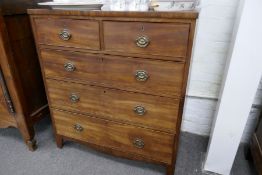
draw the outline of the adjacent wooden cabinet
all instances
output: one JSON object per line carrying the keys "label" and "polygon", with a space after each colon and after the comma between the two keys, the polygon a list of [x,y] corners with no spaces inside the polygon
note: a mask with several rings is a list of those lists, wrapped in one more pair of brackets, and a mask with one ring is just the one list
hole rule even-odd
{"label": "adjacent wooden cabinet", "polygon": [[[256,169],[259,175],[262,175],[262,150],[261,152],[262,144],[262,110],[257,125],[257,126],[251,140],[250,149],[248,153],[250,154],[251,153],[252,158],[253,158]],[[248,157],[251,155],[247,155]]]}
{"label": "adjacent wooden cabinet", "polygon": [[[30,150],[34,150],[36,147],[36,142],[33,135],[35,135],[33,126],[37,121],[46,116],[49,110],[46,97],[39,63],[31,29],[29,16],[26,13],[26,8],[30,3],[30,8],[36,3],[32,1],[19,0],[15,1],[6,1],[4,0],[0,2],[1,13],[0,11],[0,101],[0,128],[15,127],[19,129],[24,140]],[[21,5],[19,6],[13,5],[17,3]]]}
{"label": "adjacent wooden cabinet", "polygon": [[193,11],[189,12],[104,12],[94,11],[88,12],[38,9],[28,11],[31,16],[31,23],[33,28],[50,108],[58,147],[62,147],[64,140],[71,140],[83,143],[105,152],[118,156],[162,164],[167,167],[167,175],[173,175],[178,145],[181,121],[188,76],[196,20],[198,13]]}

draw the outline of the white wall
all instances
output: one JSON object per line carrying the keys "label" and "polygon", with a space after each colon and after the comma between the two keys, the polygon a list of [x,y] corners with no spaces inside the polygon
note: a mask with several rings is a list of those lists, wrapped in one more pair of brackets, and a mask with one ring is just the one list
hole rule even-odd
{"label": "white wall", "polygon": [[[233,28],[235,21],[235,17],[239,2],[239,0],[201,0],[201,10],[198,23],[195,42],[188,88],[182,126],[182,131],[185,131],[201,135],[209,135],[219,94],[227,56],[229,46],[231,41]],[[254,104],[255,108],[251,111],[248,123],[245,130],[242,141],[247,142],[254,128],[259,112],[258,108],[260,108],[259,104],[261,104],[262,96],[262,84],[261,82]]]}

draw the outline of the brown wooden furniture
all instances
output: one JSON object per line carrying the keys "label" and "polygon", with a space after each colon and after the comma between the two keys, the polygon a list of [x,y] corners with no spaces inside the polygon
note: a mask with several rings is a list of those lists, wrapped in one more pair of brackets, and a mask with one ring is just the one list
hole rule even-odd
{"label": "brown wooden furniture", "polygon": [[20,5],[20,10],[15,9],[15,6],[10,6],[14,3],[20,4],[36,4],[32,1],[8,1],[10,2],[4,0],[0,2],[0,6],[2,10],[0,17],[0,100],[0,128],[13,127],[17,127],[20,131],[26,144],[27,144],[30,150],[34,150],[36,147],[36,142],[34,139],[34,130],[33,125],[47,114],[48,108],[40,67],[37,55],[30,24],[30,20],[26,12],[25,5],[23,9]]}
{"label": "brown wooden furniture", "polygon": [[184,101],[196,20],[198,12],[178,12],[174,13],[162,12],[104,12],[94,11],[90,12],[45,10],[29,10],[42,69],[56,136],[57,146],[62,148],[63,140],[72,140],[87,144],[95,148],[111,154],[132,159],[159,163],[167,166],[167,175],[174,174],[174,169]]}
{"label": "brown wooden furniture", "polygon": [[260,117],[260,118],[254,133],[252,137],[250,146],[251,154],[255,164],[257,171],[259,175],[262,175],[262,119],[261,121],[262,115],[262,111]]}

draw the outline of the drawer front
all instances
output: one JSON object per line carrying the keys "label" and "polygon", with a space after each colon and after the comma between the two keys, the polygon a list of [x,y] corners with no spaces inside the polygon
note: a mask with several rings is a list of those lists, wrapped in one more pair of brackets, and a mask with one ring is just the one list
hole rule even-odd
{"label": "drawer front", "polygon": [[181,95],[181,93],[183,82],[183,75],[185,67],[183,63],[179,63],[163,61],[129,58],[114,56],[100,56],[81,53],[61,51],[52,51],[42,50],[41,54],[44,70],[46,77],[57,78],[65,78],[79,80],[82,82],[95,83],[109,87],[117,88],[125,90],[150,94],[171,97],[176,97]]}
{"label": "drawer front", "polygon": [[100,50],[99,31],[99,24],[97,21],[85,20],[62,19],[44,18],[37,18],[34,20],[36,27],[36,33],[38,41],[41,44],[53,45],[58,46],[68,47],[81,48],[95,50]]}
{"label": "drawer front", "polygon": [[155,160],[170,164],[171,163],[174,137],[175,136],[159,132],[153,132],[153,131],[129,125],[125,125],[116,123],[101,119],[94,118],[87,116],[78,115],[71,113],[69,113],[53,110],[52,115],[54,119],[57,134],[65,136],[86,142],[115,149],[131,153]]}
{"label": "drawer front", "polygon": [[189,24],[161,23],[153,23],[131,22],[103,22],[104,34],[104,44],[105,50],[110,51],[124,52],[145,54],[150,55],[158,55],[176,57],[186,57],[187,52],[187,48],[189,36],[190,26]]}
{"label": "drawer front", "polygon": [[51,106],[60,109],[81,113],[81,112],[93,115],[100,116],[104,118],[121,121],[164,131],[175,133],[176,129],[177,120],[179,104],[179,100],[174,99],[135,93],[127,93],[129,92],[87,85],[66,82],[46,79]]}

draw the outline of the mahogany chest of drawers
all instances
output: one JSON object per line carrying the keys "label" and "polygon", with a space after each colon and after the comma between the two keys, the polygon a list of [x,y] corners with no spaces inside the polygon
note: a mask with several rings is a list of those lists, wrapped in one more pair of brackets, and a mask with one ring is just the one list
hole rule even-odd
{"label": "mahogany chest of drawers", "polygon": [[93,11],[89,12],[53,10],[28,10],[31,17],[31,21],[37,46],[53,121],[58,148],[62,146],[64,140],[74,140],[88,145],[105,152],[118,156],[157,163],[167,166],[167,175],[174,174],[174,169],[185,94],[196,20],[198,12],[105,12]]}

